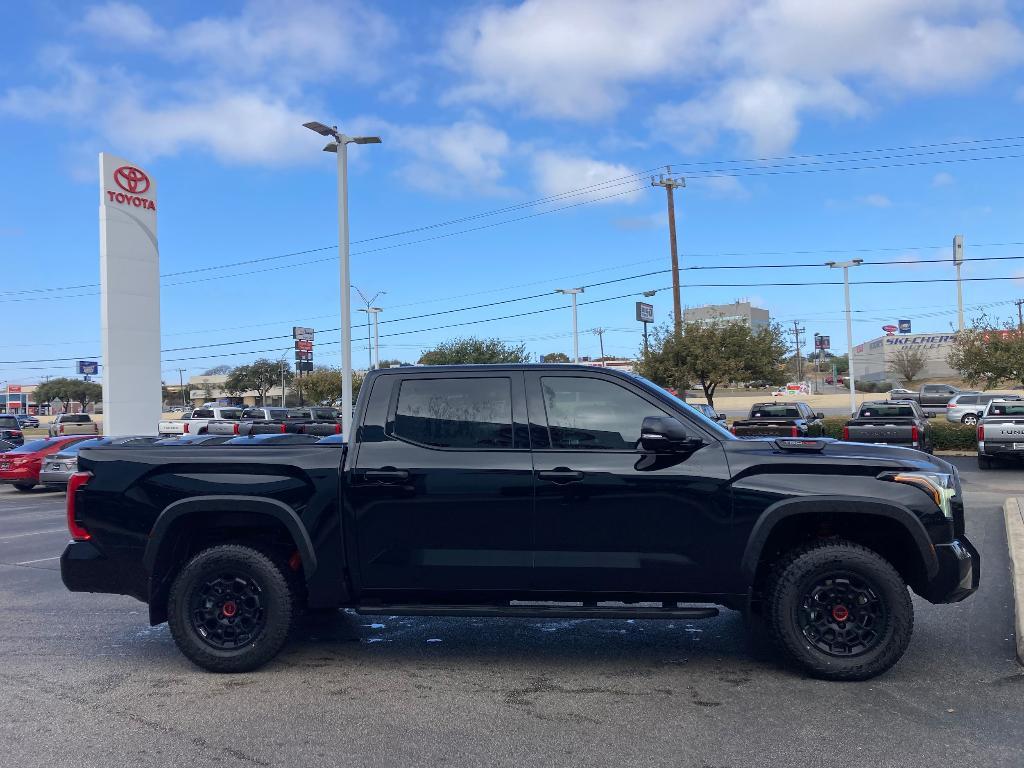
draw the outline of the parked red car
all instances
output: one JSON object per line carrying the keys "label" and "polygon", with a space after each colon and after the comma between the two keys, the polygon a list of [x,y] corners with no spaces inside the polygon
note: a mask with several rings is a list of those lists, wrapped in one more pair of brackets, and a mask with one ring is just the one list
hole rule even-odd
{"label": "parked red car", "polygon": [[39,483],[39,474],[45,457],[55,453],[68,445],[92,437],[87,435],[39,439],[31,441],[14,449],[0,454],[0,483],[13,484],[18,491],[28,491]]}

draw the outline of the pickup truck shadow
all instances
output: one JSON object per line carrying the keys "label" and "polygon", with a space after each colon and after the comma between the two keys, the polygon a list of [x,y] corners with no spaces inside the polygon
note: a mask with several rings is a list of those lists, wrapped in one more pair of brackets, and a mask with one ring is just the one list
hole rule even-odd
{"label": "pickup truck shadow", "polygon": [[739,613],[725,610],[718,617],[701,621],[411,617],[366,617],[350,612],[302,617],[297,623],[290,642],[280,658],[280,663],[305,667],[329,666],[356,658],[364,665],[377,658],[390,664],[432,659],[453,663],[480,661],[511,664],[568,662],[589,665],[624,661],[653,665],[718,665],[728,660],[779,668],[782,664],[768,646],[749,635]]}

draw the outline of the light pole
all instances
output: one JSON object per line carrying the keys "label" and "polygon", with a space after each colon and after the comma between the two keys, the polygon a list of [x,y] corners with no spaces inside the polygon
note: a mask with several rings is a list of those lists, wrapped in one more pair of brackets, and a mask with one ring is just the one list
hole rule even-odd
{"label": "light pole", "polygon": [[[380,296],[386,294],[386,291],[378,291],[373,297],[369,298],[357,287],[353,286],[366,306],[364,310],[362,307],[359,311],[367,312],[367,333],[368,355],[368,370],[375,368],[373,352],[373,346],[371,340],[371,329],[370,314],[381,311],[379,308],[372,308],[372,303]],[[374,328],[377,319],[374,315]]]}
{"label": "light pole", "polygon": [[374,367],[376,370],[380,365],[379,346],[379,334],[378,319],[379,313],[383,311],[381,307],[369,307],[368,312],[372,314],[373,318],[374,350]]}
{"label": "light pole", "polygon": [[841,268],[843,272],[845,301],[845,309],[848,351],[848,381],[850,396],[850,403],[851,415],[856,413],[855,385],[854,374],[854,351],[852,341],[852,324],[850,296],[848,274],[848,268],[862,265],[863,259],[854,259],[849,261],[839,262],[826,262],[826,266],[836,269]]}
{"label": "light pole", "polygon": [[585,289],[582,287],[577,288],[565,289],[557,289],[556,292],[563,294],[570,295],[572,300],[573,330],[573,348],[574,352],[573,359],[573,363],[579,363],[578,334],[577,319],[577,294],[583,293]]}
{"label": "light pole", "polygon": [[302,124],[307,128],[334,140],[324,147],[324,151],[337,153],[339,242],[341,302],[342,408],[342,417],[346,432],[353,413],[351,340],[352,332],[351,324],[350,271],[347,178],[347,147],[348,143],[365,144],[381,143],[381,138],[374,136],[351,137],[339,132],[336,126],[330,127],[322,123],[313,121]]}

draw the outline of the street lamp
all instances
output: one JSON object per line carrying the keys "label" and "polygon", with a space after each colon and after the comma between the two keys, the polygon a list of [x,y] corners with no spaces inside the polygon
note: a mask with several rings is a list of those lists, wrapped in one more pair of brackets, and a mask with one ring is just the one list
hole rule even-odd
{"label": "street lamp", "polygon": [[323,136],[334,139],[324,147],[324,151],[337,153],[338,191],[339,254],[340,258],[342,371],[342,416],[346,431],[353,414],[351,340],[350,269],[347,178],[347,147],[348,143],[363,144],[381,143],[381,138],[373,136],[351,137],[339,132],[336,126],[331,127],[319,122],[313,121],[302,124],[307,128]]}
{"label": "street lamp", "polygon": [[358,311],[367,312],[367,333],[368,355],[369,362],[368,366],[368,370],[375,368],[373,346],[371,340],[371,331],[370,314],[373,313],[374,317],[373,327],[376,334],[376,313],[383,311],[379,308],[374,308],[371,306],[376,299],[382,295],[386,294],[386,291],[378,291],[373,297],[369,298],[357,287],[353,286],[366,306],[365,309],[362,308]]}
{"label": "street lamp", "polygon": [[561,294],[570,295],[572,300],[573,328],[573,335],[574,363],[579,363],[578,335],[577,318],[577,294],[583,293],[585,289],[582,287],[577,288],[565,289],[557,289],[556,292]]}
{"label": "street lamp", "polygon": [[855,385],[854,376],[854,353],[852,341],[852,323],[848,272],[848,268],[859,266],[864,262],[861,258],[842,262],[826,262],[826,266],[836,269],[842,268],[843,272],[845,300],[845,309],[848,351],[848,382],[849,386],[851,415],[856,413]]}

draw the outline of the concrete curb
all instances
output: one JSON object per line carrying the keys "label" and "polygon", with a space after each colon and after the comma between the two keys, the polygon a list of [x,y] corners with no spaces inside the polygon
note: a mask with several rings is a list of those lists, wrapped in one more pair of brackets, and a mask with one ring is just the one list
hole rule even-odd
{"label": "concrete curb", "polygon": [[1024,664],[1024,510],[1018,497],[1008,497],[1004,503],[1004,515],[1011,567],[1011,578],[1014,598],[1016,654],[1019,663]]}

